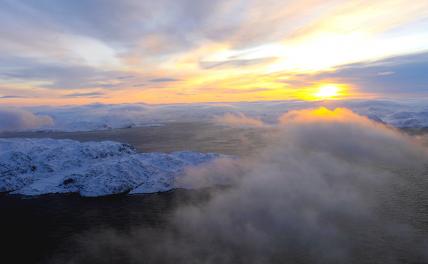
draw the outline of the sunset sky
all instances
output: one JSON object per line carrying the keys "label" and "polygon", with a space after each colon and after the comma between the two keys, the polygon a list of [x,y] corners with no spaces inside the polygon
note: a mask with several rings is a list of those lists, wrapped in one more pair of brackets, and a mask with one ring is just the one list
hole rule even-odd
{"label": "sunset sky", "polygon": [[322,99],[428,97],[428,1],[382,0],[367,1],[285,0],[121,0],[61,0],[0,0],[0,105],[52,105],[100,103],[122,103],[143,102],[156,104],[164,103],[217,102],[275,100],[318,100]]}

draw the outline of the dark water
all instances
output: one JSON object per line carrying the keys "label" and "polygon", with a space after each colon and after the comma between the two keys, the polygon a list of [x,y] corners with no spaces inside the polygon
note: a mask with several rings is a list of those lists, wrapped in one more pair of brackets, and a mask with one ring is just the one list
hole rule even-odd
{"label": "dark water", "polygon": [[[209,199],[210,192],[204,190],[194,191],[177,190],[165,193],[133,196],[124,195],[98,198],[83,198],[76,195],[53,195],[30,198],[6,195],[0,195],[0,263],[45,263],[55,256],[69,255],[79,250],[74,242],[79,238],[98,230],[118,230],[125,233],[136,227],[164,229],[167,225],[175,209],[186,204],[202,204]],[[207,152],[216,152],[235,155],[244,155],[256,152],[266,144],[265,131],[248,128],[231,128],[202,123],[174,123],[159,127],[146,127],[93,132],[56,133],[52,132],[12,133],[2,133],[0,137],[55,138],[60,139],[67,138],[82,141],[91,141],[112,140],[132,144],[139,152],[158,151],[166,152],[184,150]],[[399,186],[393,197],[384,197],[379,215],[387,219],[393,219],[401,223],[411,224],[416,233],[402,237],[403,232],[395,237],[385,238],[375,233],[380,227],[369,229],[365,226],[356,232],[349,228],[355,239],[368,240],[358,244],[363,246],[357,253],[365,263],[380,263],[378,259],[384,259],[385,255],[395,252],[402,257],[398,263],[427,263],[425,259],[418,260],[417,256],[409,254],[409,249],[402,241],[406,241],[407,245],[413,245],[413,239],[420,241],[428,241],[428,182],[425,177],[410,178],[406,176],[407,181]]]}
{"label": "dark water", "polygon": [[208,199],[208,192],[202,190],[195,191],[176,190],[160,194],[155,194],[128,196],[116,196],[97,198],[83,198],[76,195],[52,195],[30,198],[15,196],[4,195],[0,197],[0,235],[2,243],[0,251],[1,263],[46,263],[54,255],[59,255],[72,252],[75,245],[73,242],[79,234],[84,234],[85,232],[106,229],[112,229],[127,232],[131,227],[140,226],[151,228],[163,227],[175,208],[180,205],[200,203]]}
{"label": "dark water", "polygon": [[[51,256],[60,254],[64,251],[72,251],[72,242],[77,235],[100,229],[108,229],[126,230],[134,226],[153,227],[162,226],[176,207],[186,203],[197,203],[203,201],[207,194],[202,191],[193,191],[178,190],[170,192],[158,194],[131,196],[119,196],[99,198],[83,198],[76,195],[54,195],[30,198],[5,195],[0,195],[0,235],[1,239],[0,260],[9,260],[2,263],[45,263]],[[140,152],[150,152],[154,151],[165,152],[188,150],[204,152],[215,152],[236,155],[241,155],[254,152],[264,144],[263,133],[259,133],[250,128],[233,128],[201,123],[173,123],[158,127],[145,127],[92,132],[42,132],[0,133],[0,137],[4,137],[71,139],[82,141],[96,141],[111,140],[131,144]]]}

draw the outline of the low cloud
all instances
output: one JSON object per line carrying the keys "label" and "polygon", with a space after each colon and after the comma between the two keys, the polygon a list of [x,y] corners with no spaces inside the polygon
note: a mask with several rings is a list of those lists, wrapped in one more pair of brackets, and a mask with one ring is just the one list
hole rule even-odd
{"label": "low cloud", "polygon": [[[187,104],[154,105],[142,104],[93,104],[89,105],[49,107],[45,106],[20,108],[24,111],[31,111],[38,114],[53,117],[55,125],[50,128],[57,131],[85,131],[133,127],[156,123],[181,122],[211,122],[228,126],[249,127],[271,127],[279,122],[284,113],[291,111],[319,107],[323,105],[332,108],[348,108],[355,112],[374,120],[399,128],[410,128],[415,129],[428,127],[428,113],[426,109],[426,100],[402,100],[398,101],[390,100],[338,100],[317,102],[307,101],[236,102],[232,103],[209,103]],[[97,92],[84,94],[80,93],[69,94],[69,96],[103,96]]]}
{"label": "low cloud", "polygon": [[36,115],[31,112],[25,110],[17,109],[11,108],[13,109],[8,109],[0,108],[0,131],[15,131],[28,130],[49,127],[53,126],[54,123],[52,118],[48,116],[42,115]]}
{"label": "low cloud", "polygon": [[262,121],[258,119],[249,117],[241,113],[227,113],[226,115],[220,116],[215,117],[213,120],[215,123],[222,124],[230,126],[240,126],[259,127],[263,127],[267,125]]}
{"label": "low cloud", "polygon": [[[130,232],[125,233],[109,230],[87,234],[78,239],[79,253],[67,258],[65,263],[108,263],[113,260],[124,263],[374,263],[387,263],[427,261],[427,231],[422,231],[413,225],[426,221],[423,215],[419,217],[411,203],[417,203],[411,195],[425,182],[428,159],[427,150],[420,145],[418,141],[395,130],[345,109],[330,110],[322,108],[314,110],[293,111],[282,116],[280,127],[271,134],[271,143],[262,151],[247,158],[220,160],[204,169],[188,170],[178,185],[198,187],[215,183],[230,185],[225,189],[213,192],[209,201],[200,205],[179,206],[167,227],[160,229],[135,228]],[[53,262],[63,262],[60,258]]]}

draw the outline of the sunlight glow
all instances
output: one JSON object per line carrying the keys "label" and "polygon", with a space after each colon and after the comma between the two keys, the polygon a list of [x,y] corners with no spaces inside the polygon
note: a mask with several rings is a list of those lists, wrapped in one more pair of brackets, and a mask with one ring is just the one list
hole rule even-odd
{"label": "sunlight glow", "polygon": [[318,91],[314,94],[315,96],[315,97],[323,99],[336,97],[339,95],[340,89],[338,86],[332,85],[324,85],[326,86],[321,86]]}

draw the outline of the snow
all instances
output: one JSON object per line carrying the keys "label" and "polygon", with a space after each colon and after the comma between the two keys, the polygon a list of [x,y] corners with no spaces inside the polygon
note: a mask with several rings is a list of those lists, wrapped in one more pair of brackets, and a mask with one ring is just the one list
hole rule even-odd
{"label": "snow", "polygon": [[24,195],[39,195],[55,193],[78,193],[83,196],[102,196],[129,192],[133,194],[168,191],[174,188],[175,179],[180,176],[185,168],[189,166],[198,166],[214,160],[222,155],[211,153],[181,152],[165,153],[138,153],[129,145],[111,141],[82,143],[77,141],[69,140],[39,139],[0,139],[0,191]]}

